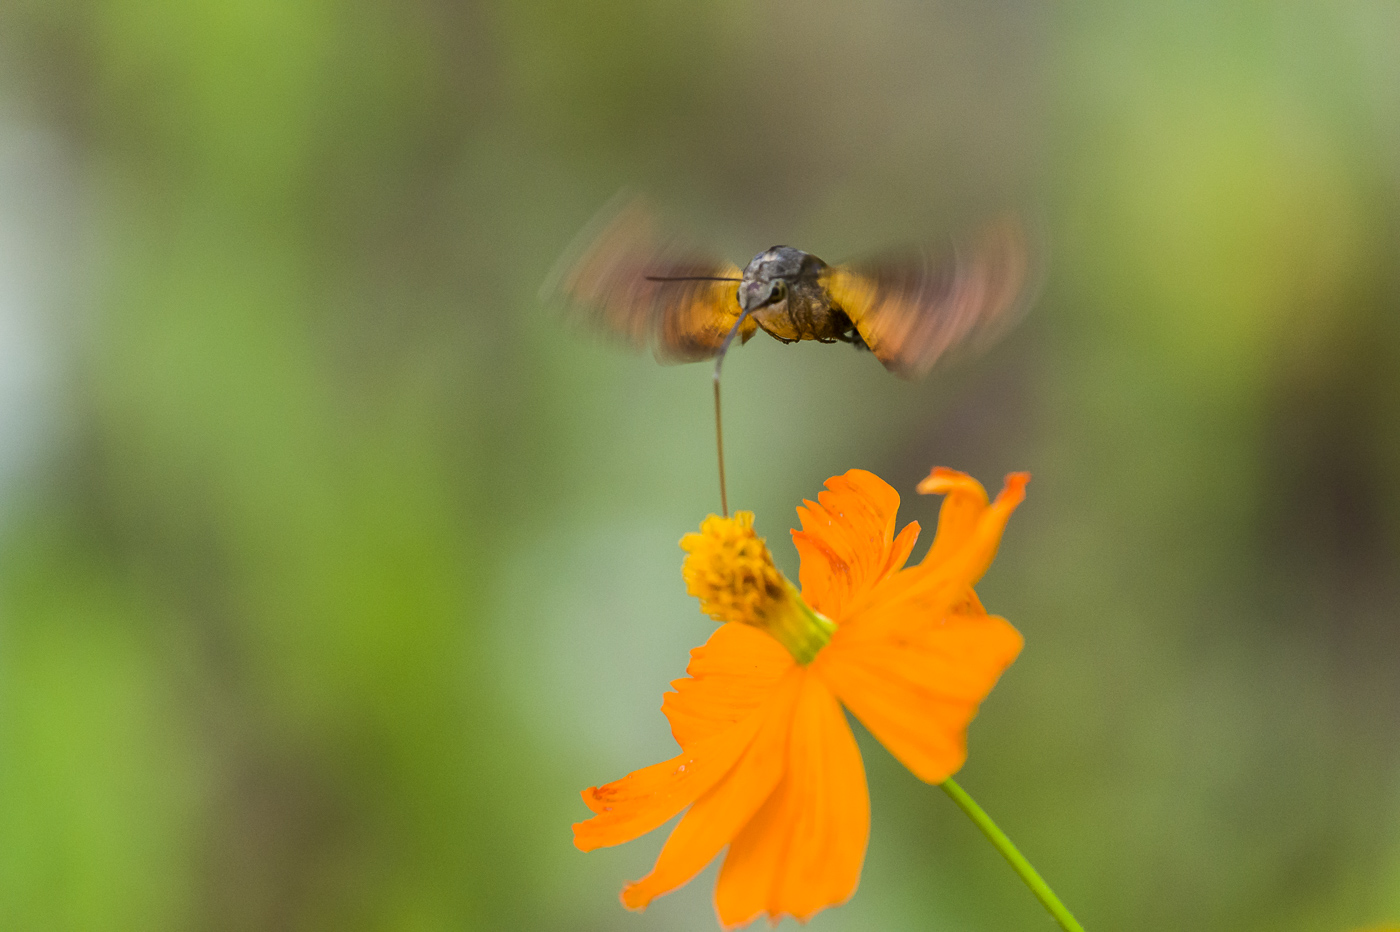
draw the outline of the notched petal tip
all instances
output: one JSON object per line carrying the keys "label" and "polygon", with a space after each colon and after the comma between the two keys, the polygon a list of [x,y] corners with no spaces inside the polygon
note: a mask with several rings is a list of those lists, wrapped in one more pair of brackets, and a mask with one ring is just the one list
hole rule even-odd
{"label": "notched petal tip", "polygon": [[578,850],[585,853],[593,851],[606,846],[604,843],[595,839],[589,839],[581,835],[581,827],[585,825],[587,820],[583,822],[573,823],[572,827],[573,835],[573,843]]}
{"label": "notched petal tip", "polygon": [[[603,833],[598,832],[595,822],[592,818],[572,824],[573,842],[576,848],[585,853],[615,844],[620,843],[609,838]],[[580,794],[586,806],[596,816],[604,816],[613,810],[612,801],[609,797],[608,786],[596,787],[585,788]]]}
{"label": "notched petal tip", "polygon": [[1025,497],[1025,489],[1031,478],[1031,473],[1022,471],[1008,474],[1005,478],[1003,488],[997,497],[997,501],[1009,507],[1014,507],[1023,501]]}
{"label": "notched petal tip", "polygon": [[619,899],[623,906],[630,911],[642,913],[653,898],[636,892],[641,882],[635,881],[626,884],[619,895]]}

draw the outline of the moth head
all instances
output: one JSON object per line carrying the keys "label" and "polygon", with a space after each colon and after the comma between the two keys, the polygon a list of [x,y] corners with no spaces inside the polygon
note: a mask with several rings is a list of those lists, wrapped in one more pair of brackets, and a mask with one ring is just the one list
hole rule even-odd
{"label": "moth head", "polygon": [[744,270],[742,282],[739,287],[739,302],[743,311],[753,311],[759,308],[780,303],[787,298],[789,286],[805,275],[814,275],[824,263],[809,254],[788,246],[776,246],[757,255]]}

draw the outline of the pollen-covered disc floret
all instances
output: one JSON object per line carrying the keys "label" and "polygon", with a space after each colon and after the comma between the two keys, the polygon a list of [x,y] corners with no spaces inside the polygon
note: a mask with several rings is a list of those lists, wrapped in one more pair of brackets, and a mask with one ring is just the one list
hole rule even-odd
{"label": "pollen-covered disc floret", "polygon": [[774,565],[766,544],[753,530],[753,512],[740,511],[732,519],[711,515],[702,523],[700,532],[685,535],[679,544],[689,555],[684,562],[683,573],[688,593],[700,599],[702,610],[717,621],[755,624],[769,613],[775,604],[786,597],[786,581]]}
{"label": "pollen-covered disc floret", "polygon": [[718,622],[736,622],[764,629],[784,645],[798,662],[807,664],[830,639],[835,625],[806,605],[794,586],[777,570],[764,540],[753,531],[753,512],[737,512],[733,519],[712,515],[701,524],[700,532],[685,535],[679,545],[688,553],[682,569],[688,593],[698,598],[705,613]]}

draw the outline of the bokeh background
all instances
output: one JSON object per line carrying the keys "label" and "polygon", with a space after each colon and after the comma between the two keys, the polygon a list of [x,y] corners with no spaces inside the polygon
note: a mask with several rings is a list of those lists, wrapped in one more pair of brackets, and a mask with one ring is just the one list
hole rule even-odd
{"label": "bokeh background", "polygon": [[[713,870],[638,916],[621,910],[618,889],[647,870],[665,834],[585,856],[570,845],[581,790],[673,753],[659,697],[712,627],[683,593],[676,540],[717,505],[706,367],[663,367],[567,329],[537,295],[551,265],[593,213],[623,186],[647,192],[673,224],[738,261],[781,241],[835,260],[966,228],[1010,208],[1033,218],[1046,243],[1045,289],[1020,328],[989,352],[909,385],[848,348],[752,341],[725,367],[732,502],[751,509],[789,572],[792,508],[833,473],[865,466],[906,492],[904,515],[931,526],[936,504],[911,492],[934,463],[969,470],[992,486],[1014,468],[1036,477],[981,594],[1026,634],[1027,648],[982,709],[961,781],[1007,829],[1091,930],[1341,930],[1400,917],[1400,8],[1387,0],[791,3],[505,0],[7,0],[0,8],[0,926],[7,930],[711,930]],[[857,898],[811,923],[813,930],[1043,930],[1050,920],[944,794],[917,782],[858,727],[873,795],[873,838]]]}

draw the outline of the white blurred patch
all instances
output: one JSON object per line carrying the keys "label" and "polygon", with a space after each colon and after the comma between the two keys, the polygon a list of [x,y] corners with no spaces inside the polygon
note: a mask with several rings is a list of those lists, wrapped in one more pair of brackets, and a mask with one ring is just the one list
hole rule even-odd
{"label": "white blurred patch", "polygon": [[34,463],[43,441],[52,430],[54,417],[53,386],[52,310],[71,275],[74,249],[62,248],[63,230],[72,230],[70,200],[62,195],[69,184],[61,149],[52,138],[37,130],[12,121],[0,113],[0,519],[12,504],[19,477]]}
{"label": "white blurred patch", "polygon": [[502,578],[492,622],[493,667],[501,672],[501,693],[512,698],[523,719],[550,750],[580,761],[597,761],[600,770],[581,776],[601,783],[678,753],[659,705],[670,681],[683,676],[690,649],[701,644],[715,627],[685,593],[680,572],[682,557],[676,530],[637,516],[621,516],[600,522],[559,526],[517,548]]}

